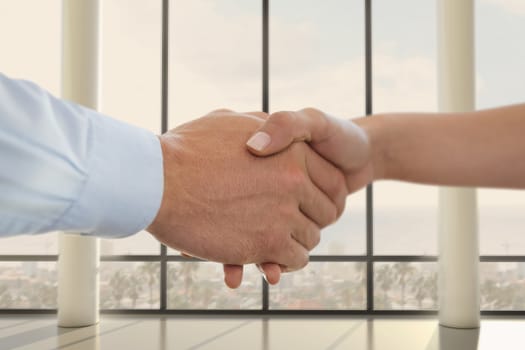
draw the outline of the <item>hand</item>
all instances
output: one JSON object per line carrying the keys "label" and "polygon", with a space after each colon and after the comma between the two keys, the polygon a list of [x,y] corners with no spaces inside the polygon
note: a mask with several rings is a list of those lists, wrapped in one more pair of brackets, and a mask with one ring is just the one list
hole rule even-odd
{"label": "hand", "polygon": [[[337,184],[344,182],[342,173],[304,144],[299,143],[272,157],[257,159],[246,151],[244,144],[248,138],[264,121],[252,115],[234,113],[229,111],[218,111],[178,127],[160,137],[164,160],[164,193],[160,209],[155,219],[148,229],[157,239],[168,246],[203,259],[237,265],[271,262],[279,264],[285,272],[303,268],[308,263],[308,252],[318,244],[320,237],[319,228],[332,223],[343,210],[347,190]],[[242,270],[236,270],[232,281],[226,279],[226,283],[233,287],[242,277]]]}
{"label": "hand", "polygon": [[[350,193],[357,191],[371,182],[374,177],[374,165],[372,161],[372,149],[369,134],[358,125],[362,119],[358,119],[354,122],[333,117],[313,108],[307,108],[296,112],[288,111],[277,112],[271,115],[257,132],[262,134],[252,136],[254,140],[258,136],[266,141],[261,143],[256,142],[247,144],[249,151],[258,156],[268,156],[280,152],[296,142],[301,141],[307,142],[317,153],[340,169],[345,176],[346,186]],[[258,145],[266,145],[262,148],[255,147]]]}
{"label": "hand", "polygon": [[[283,151],[296,142],[302,141],[306,142],[320,155],[332,163],[344,173],[348,193],[352,193],[364,187],[374,179],[374,165],[372,161],[372,149],[369,135],[358,124],[348,120],[334,118],[316,109],[309,108],[294,112],[278,112],[271,115],[265,123],[247,143],[249,150],[254,154],[260,156],[268,156]],[[281,270],[276,264],[264,264],[261,268],[264,272],[269,283],[273,284],[279,282]],[[231,275],[235,274],[235,267],[229,267],[224,270]]]}

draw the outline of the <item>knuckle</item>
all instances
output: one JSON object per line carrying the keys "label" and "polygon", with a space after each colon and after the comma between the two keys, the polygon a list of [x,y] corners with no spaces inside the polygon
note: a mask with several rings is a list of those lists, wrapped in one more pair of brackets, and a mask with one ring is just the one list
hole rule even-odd
{"label": "knuckle", "polygon": [[326,221],[323,226],[327,226],[333,223],[337,220],[339,214],[338,213],[338,209],[336,205],[331,206],[327,211],[326,218]]}
{"label": "knuckle", "polygon": [[320,230],[316,227],[315,227],[311,229],[311,230],[309,242],[307,249],[310,251],[314,249],[320,242],[321,239],[320,234]]}
{"label": "knuckle", "polygon": [[336,201],[336,216],[334,222],[338,219],[340,218],[344,211],[346,204],[346,195],[342,196]]}
{"label": "knuckle", "polygon": [[272,231],[265,235],[264,243],[263,245],[265,248],[269,256],[275,256],[281,248],[282,246],[282,238],[280,234],[278,232]]}
{"label": "knuckle", "polygon": [[313,107],[306,107],[308,108],[304,108],[301,112],[308,117],[311,121],[315,123],[316,127],[321,131],[321,134],[325,134],[329,124],[327,116],[325,113],[318,109]]}
{"label": "knuckle", "polygon": [[305,253],[301,255],[300,259],[298,261],[298,269],[302,269],[308,265],[309,261],[309,257],[308,253],[305,252]]}
{"label": "knuckle", "polygon": [[328,188],[328,193],[327,193],[331,200],[334,204],[335,208],[334,209],[335,213],[332,222],[337,219],[344,209],[345,204],[346,200],[346,196],[348,191],[346,185],[346,181],[344,175],[339,172],[335,172],[331,179],[330,184]]}
{"label": "knuckle", "polygon": [[319,114],[322,114],[322,112],[318,109],[314,107],[305,107],[307,108],[303,108],[301,111],[311,116]]}
{"label": "knuckle", "polygon": [[336,199],[327,200],[323,202],[321,203],[317,204],[320,212],[318,221],[319,227],[323,228],[331,224],[337,220],[339,207],[338,208]]}
{"label": "knuckle", "polygon": [[332,182],[332,190],[335,195],[337,195],[346,192],[346,184],[345,177],[340,171],[336,171],[334,174]]}
{"label": "knuckle", "polygon": [[281,128],[285,128],[291,125],[293,117],[292,112],[286,111],[280,111],[272,114],[268,117],[268,122],[273,124],[277,127]]}
{"label": "knuckle", "polygon": [[307,181],[307,177],[303,169],[297,166],[293,165],[287,168],[284,175],[284,185],[287,190],[294,192],[299,189],[304,187]]}
{"label": "knuckle", "polygon": [[219,108],[214,110],[213,111],[209,113],[211,114],[215,114],[228,113],[232,113],[233,111],[233,110],[225,108]]}

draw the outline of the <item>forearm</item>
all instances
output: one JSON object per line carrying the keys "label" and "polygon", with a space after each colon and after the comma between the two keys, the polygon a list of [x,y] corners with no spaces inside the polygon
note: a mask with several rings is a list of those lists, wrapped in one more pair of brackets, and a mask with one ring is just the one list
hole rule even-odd
{"label": "forearm", "polygon": [[522,134],[525,130],[525,104],[467,113],[435,114],[386,114],[360,119],[356,122],[363,127],[370,136],[373,152],[374,180],[388,179],[439,185],[512,188],[525,188],[525,138]]}

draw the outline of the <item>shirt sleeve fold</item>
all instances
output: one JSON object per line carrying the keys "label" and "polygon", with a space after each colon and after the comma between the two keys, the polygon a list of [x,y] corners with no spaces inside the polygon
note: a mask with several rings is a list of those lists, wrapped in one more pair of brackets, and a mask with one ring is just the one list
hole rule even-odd
{"label": "shirt sleeve fold", "polygon": [[163,173],[162,152],[158,137],[149,131],[121,122],[73,103],[56,98],[34,84],[24,81],[10,79],[0,74],[0,236],[41,233],[59,230],[103,237],[125,237],[144,229],[153,221],[159,209],[163,192]]}

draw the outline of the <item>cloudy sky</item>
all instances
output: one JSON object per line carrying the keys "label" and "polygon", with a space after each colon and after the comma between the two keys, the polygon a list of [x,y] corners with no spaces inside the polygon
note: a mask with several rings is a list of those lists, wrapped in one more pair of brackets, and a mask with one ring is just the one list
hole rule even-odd
{"label": "cloudy sky", "polygon": [[[364,28],[362,0],[273,0],[271,4],[271,110],[292,109],[313,105],[346,119],[364,114]],[[261,0],[173,0],[171,5],[170,98],[170,126],[196,118],[215,108],[226,107],[238,110],[258,110],[261,106]],[[104,113],[156,132],[160,132],[160,0],[102,0],[102,76],[100,108]],[[373,0],[373,40],[374,108],[375,112],[394,111],[436,111],[436,0]],[[476,0],[476,36],[477,107],[481,108],[525,101],[525,0]],[[58,95],[60,91],[61,0],[0,1],[0,41],[1,45],[0,70],[9,76],[33,80]],[[432,187],[380,182],[376,188],[376,205],[380,207],[419,206],[435,207],[438,191]],[[481,207],[498,206],[525,206],[525,197],[521,192],[480,190]],[[365,197],[359,194],[349,199],[349,210],[363,210]]]}

